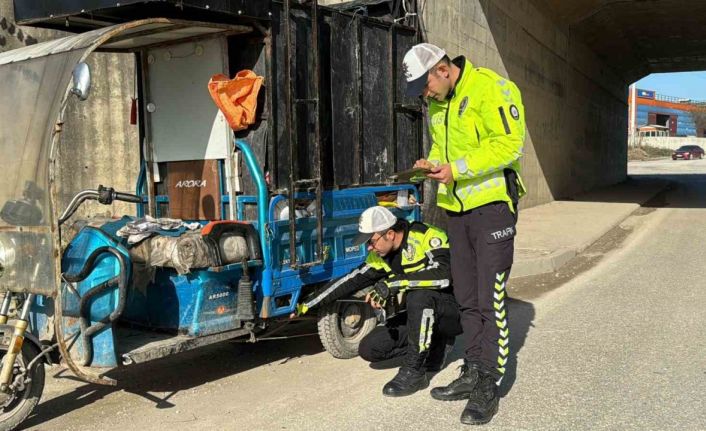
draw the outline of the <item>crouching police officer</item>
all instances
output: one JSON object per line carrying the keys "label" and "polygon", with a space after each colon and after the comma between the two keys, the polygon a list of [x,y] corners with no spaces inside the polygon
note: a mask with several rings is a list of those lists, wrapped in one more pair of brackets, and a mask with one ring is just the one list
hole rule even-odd
{"label": "crouching police officer", "polygon": [[398,219],[387,208],[376,206],[365,210],[360,217],[359,234],[354,240],[354,245],[366,243],[369,252],[365,263],[349,274],[329,283],[305,302],[297,306],[298,314],[305,313],[314,306],[327,304],[370,286],[375,286],[365,299],[375,308],[381,309],[399,293],[404,292],[404,302],[406,306],[406,319],[401,319],[399,315],[382,325],[377,327],[360,342],[359,353],[364,360],[375,362],[402,356],[403,363],[395,377],[383,387],[383,395],[395,397],[410,395],[428,386],[427,371],[437,371],[443,367],[447,345],[452,345],[455,336],[461,333],[458,305],[451,291],[450,262],[447,236],[442,230],[426,224]]}

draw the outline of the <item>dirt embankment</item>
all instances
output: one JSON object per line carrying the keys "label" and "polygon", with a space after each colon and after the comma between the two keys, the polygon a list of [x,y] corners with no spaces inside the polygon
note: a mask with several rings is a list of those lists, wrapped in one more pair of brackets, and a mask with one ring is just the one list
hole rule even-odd
{"label": "dirt embankment", "polygon": [[647,146],[642,146],[638,147],[628,147],[628,161],[640,161],[658,159],[670,157],[673,151],[669,149]]}

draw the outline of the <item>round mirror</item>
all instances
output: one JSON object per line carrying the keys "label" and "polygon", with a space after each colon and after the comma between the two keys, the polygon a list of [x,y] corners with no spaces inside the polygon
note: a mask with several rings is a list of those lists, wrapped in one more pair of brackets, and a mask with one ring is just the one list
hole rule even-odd
{"label": "round mirror", "polygon": [[73,79],[73,86],[71,90],[71,93],[77,96],[82,101],[86,100],[89,96],[91,84],[91,76],[89,67],[86,63],[82,62],[75,66],[72,73]]}

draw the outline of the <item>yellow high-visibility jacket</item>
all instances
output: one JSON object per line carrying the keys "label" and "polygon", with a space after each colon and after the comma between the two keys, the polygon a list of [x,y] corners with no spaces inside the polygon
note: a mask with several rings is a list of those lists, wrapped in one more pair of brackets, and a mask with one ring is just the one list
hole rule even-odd
{"label": "yellow high-visibility jacket", "polygon": [[[525,136],[524,110],[519,89],[513,82],[486,68],[476,68],[462,56],[452,60],[462,71],[457,83],[447,100],[440,102],[430,99],[429,105],[430,129],[432,144],[428,160],[435,165],[450,163],[454,181],[446,185],[441,183],[438,189],[437,204],[448,211],[455,212],[467,211],[494,201],[506,201],[514,212],[514,202],[526,193],[519,173],[520,169],[519,160],[522,155]],[[515,183],[511,189],[506,186],[506,179]],[[509,189],[517,195],[510,196]]]}
{"label": "yellow high-visibility jacket", "polygon": [[325,285],[321,290],[305,300],[302,305],[305,312],[315,306],[329,303],[372,285],[381,280],[390,288],[400,292],[410,289],[445,289],[451,285],[449,245],[447,235],[443,230],[428,224],[413,222],[406,227],[406,234],[399,250],[385,257],[381,257],[373,252],[368,253],[365,263],[347,275]]}

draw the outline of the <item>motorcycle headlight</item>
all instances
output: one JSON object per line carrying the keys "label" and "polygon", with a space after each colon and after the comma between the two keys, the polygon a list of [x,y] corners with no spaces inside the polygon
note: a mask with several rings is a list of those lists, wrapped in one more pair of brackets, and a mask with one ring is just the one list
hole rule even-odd
{"label": "motorcycle headlight", "polygon": [[10,266],[14,264],[16,257],[16,245],[14,239],[10,238],[6,236],[0,236],[0,264],[3,268],[3,272]]}

